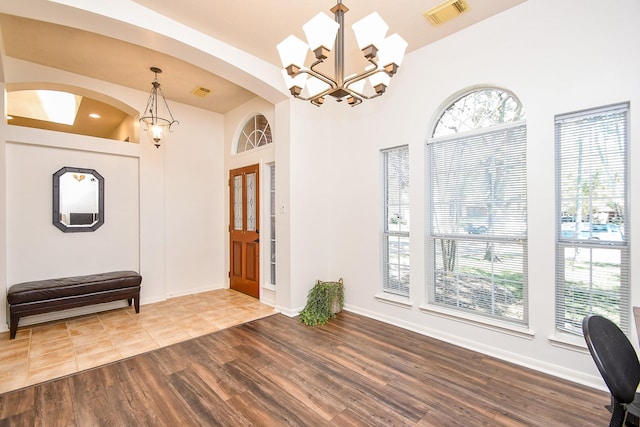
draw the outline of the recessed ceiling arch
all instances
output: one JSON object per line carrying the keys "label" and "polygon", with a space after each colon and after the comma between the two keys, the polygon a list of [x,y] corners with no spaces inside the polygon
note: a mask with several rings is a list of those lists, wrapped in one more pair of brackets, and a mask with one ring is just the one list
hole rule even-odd
{"label": "recessed ceiling arch", "polygon": [[[7,112],[12,118],[7,120],[8,124],[84,135],[130,142],[139,142],[139,125],[137,120],[139,113],[136,109],[121,101],[106,94],[81,87],[65,84],[46,82],[18,82],[20,83],[6,83],[7,99]],[[36,105],[39,101],[36,95],[27,93],[27,91],[44,91],[42,90],[65,92],[81,97],[75,120],[72,125],[67,125],[34,118],[37,115],[22,114],[30,109],[37,111],[41,107]],[[100,118],[92,118],[88,114],[98,114]],[[25,104],[33,103],[33,105],[20,105]],[[18,110],[19,114],[13,112]]]}

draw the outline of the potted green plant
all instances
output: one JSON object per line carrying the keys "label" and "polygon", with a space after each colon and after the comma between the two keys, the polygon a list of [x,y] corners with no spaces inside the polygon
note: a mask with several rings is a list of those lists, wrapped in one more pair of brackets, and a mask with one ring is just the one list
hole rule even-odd
{"label": "potted green plant", "polygon": [[341,278],[336,282],[323,282],[319,280],[308,293],[307,303],[304,309],[300,312],[299,321],[309,326],[322,325],[326,324],[329,319],[333,317],[343,309],[344,305],[344,292],[343,279]]}

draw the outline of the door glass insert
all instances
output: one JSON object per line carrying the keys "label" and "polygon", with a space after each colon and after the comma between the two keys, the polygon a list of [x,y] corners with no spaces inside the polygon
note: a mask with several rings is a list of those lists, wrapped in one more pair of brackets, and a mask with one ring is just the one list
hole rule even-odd
{"label": "door glass insert", "polygon": [[256,173],[250,173],[246,175],[246,186],[247,208],[247,231],[256,231]]}
{"label": "door glass insert", "polygon": [[239,176],[234,176],[233,180],[234,202],[234,230],[242,230],[243,228],[242,190],[242,175],[237,175]]}

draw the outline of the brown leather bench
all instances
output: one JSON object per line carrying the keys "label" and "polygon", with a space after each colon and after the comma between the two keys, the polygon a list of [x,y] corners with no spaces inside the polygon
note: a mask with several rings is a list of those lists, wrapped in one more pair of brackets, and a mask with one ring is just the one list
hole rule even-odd
{"label": "brown leather bench", "polygon": [[15,339],[19,320],[22,317],[68,309],[88,305],[127,299],[129,306],[134,305],[136,313],[139,313],[139,299],[142,277],[136,271],[117,271],[106,273],[28,282],[13,285],[8,289],[7,302],[9,307],[10,327],[10,339]]}

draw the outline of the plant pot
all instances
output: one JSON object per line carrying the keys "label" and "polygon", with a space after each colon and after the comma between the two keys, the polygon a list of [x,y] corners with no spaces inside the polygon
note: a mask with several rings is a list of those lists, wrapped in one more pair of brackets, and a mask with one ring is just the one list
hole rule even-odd
{"label": "plant pot", "polygon": [[334,314],[340,313],[342,310],[342,306],[341,297],[343,302],[343,280],[341,277],[337,283],[339,283],[340,290],[340,294],[342,294],[342,297],[339,296],[337,292],[334,296],[334,298],[332,304],[332,310]]}
{"label": "plant pot", "polygon": [[332,309],[333,313],[336,314],[340,313],[342,310],[342,306],[341,308],[340,303],[337,298],[333,300]]}

